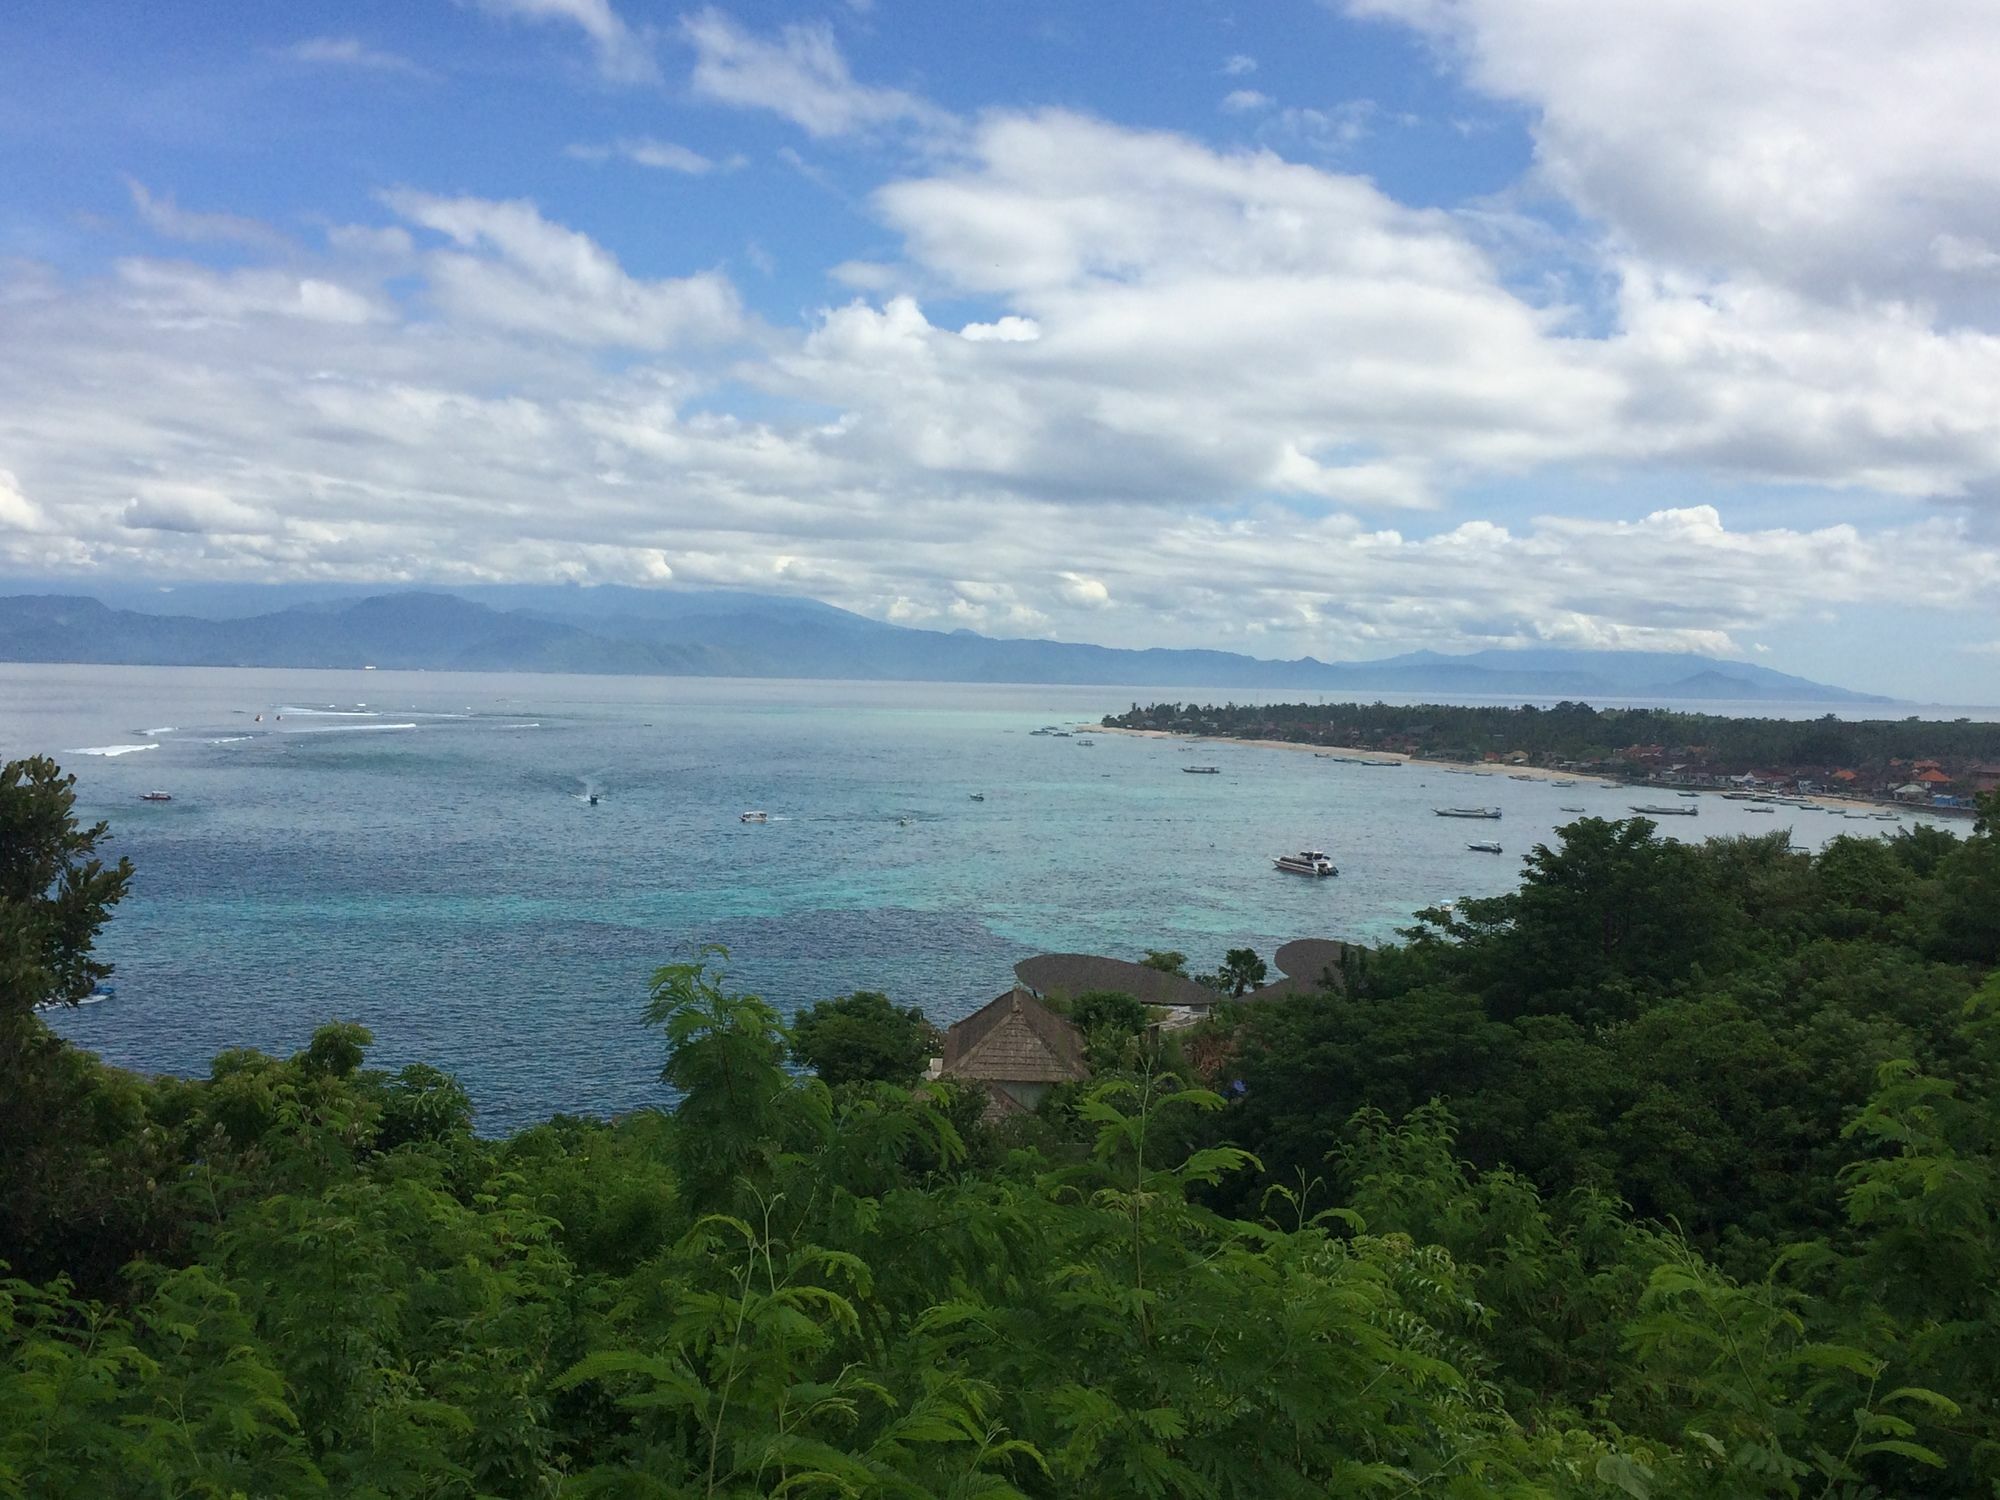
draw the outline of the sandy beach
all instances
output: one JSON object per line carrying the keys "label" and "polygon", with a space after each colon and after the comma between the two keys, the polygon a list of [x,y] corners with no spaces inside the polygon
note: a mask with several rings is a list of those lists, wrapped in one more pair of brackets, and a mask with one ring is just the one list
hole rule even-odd
{"label": "sandy beach", "polygon": [[1525,766],[1484,765],[1475,767],[1465,763],[1422,758],[1360,748],[1266,739],[1253,739],[1218,736],[1185,736],[1168,731],[1090,726],[1088,732],[1095,734],[1119,734],[1135,737],[1240,746],[1295,752],[1305,752],[1324,757],[1341,756],[1368,762],[1411,766],[1476,777],[1516,777],[1534,780],[1570,780],[1605,785],[1617,784],[1615,779],[1594,774]]}
{"label": "sandy beach", "polygon": [[[1508,777],[1546,781],[1565,780],[1604,786],[1624,786],[1636,794],[1672,795],[1685,788],[1625,782],[1595,773],[1522,766],[1483,765],[1475,768],[1464,763],[1406,756],[1389,752],[1288,741],[1217,736],[1187,736],[1168,731],[1078,725],[1078,731],[1200,743],[1209,743],[1315,754],[1410,766],[1471,777]],[[1889,810],[1950,818],[1952,810],[1908,805],[1827,792],[1806,794],[1806,800],[1822,806],[1871,811]],[[1721,795],[1717,787],[1696,788],[1704,797]]]}

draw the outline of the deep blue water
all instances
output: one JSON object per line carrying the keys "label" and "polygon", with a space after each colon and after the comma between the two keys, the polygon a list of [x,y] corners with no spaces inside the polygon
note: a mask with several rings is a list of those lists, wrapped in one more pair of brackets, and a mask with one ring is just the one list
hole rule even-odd
{"label": "deep blue water", "polygon": [[[1125,689],[0,665],[0,757],[50,752],[78,776],[82,813],[104,819],[139,873],[99,946],[117,966],[117,998],[54,1018],[64,1032],[117,1064],[195,1074],[227,1046],[293,1052],[325,1018],[359,1019],[375,1032],[378,1065],[425,1059],[455,1072],[474,1095],[483,1130],[507,1129],[559,1110],[603,1113],[661,1100],[659,1043],[637,1023],[649,972],[709,941],[730,946],[734,979],[787,1009],[866,986],[949,1023],[1007,987],[1015,961],[1036,951],[1180,949],[1208,968],[1231,946],[1270,950],[1297,935],[1382,939],[1431,901],[1510,888],[1522,855],[1577,807],[1619,816],[1640,796],[1604,789],[1362,768],[1295,752],[1096,735],[1094,745],[1028,734],[1038,724],[1087,721],[1137,700],[1251,695]],[[1889,828],[1812,814],[1758,815],[1707,797],[1674,836],[1792,829],[1798,843]],[[1273,872],[1269,856],[1308,844],[1332,851],[1342,876],[1317,883]],[[1437,819],[1430,807],[1475,802],[1504,807],[1500,824]],[[1468,838],[1503,843],[1505,858],[1467,851]],[[159,748],[112,756],[79,752],[147,743]],[[1221,766],[1215,777],[1181,774],[1190,761]],[[173,793],[166,805],[137,800],[154,786]],[[748,808],[768,809],[767,825],[739,822]]]}

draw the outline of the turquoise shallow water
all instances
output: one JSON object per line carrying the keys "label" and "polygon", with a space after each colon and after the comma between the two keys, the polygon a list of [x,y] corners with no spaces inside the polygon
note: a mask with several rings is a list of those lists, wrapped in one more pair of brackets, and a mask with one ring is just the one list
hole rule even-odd
{"label": "turquoise shallow water", "polygon": [[[60,1029],[118,1064],[195,1073],[226,1046],[294,1051],[326,1017],[358,1018],[375,1030],[378,1064],[424,1059],[456,1072],[475,1096],[483,1130],[507,1129],[558,1110],[606,1112],[660,1100],[658,1043],[636,1022],[650,970],[709,941],[730,945],[735,978],[787,1009],[859,987],[880,988],[948,1023],[1007,987],[1015,961],[1036,951],[1180,948],[1202,967],[1243,943],[1264,952],[1297,935],[1382,939],[1431,901],[1507,890],[1531,844],[1550,837],[1565,803],[1616,816],[1645,797],[1598,788],[1362,768],[1295,752],[1096,735],[1094,746],[1027,733],[1040,723],[1087,721],[1139,698],[1228,696],[1124,689],[0,665],[0,757],[48,751],[77,773],[83,813],[106,819],[139,875],[100,945],[117,967],[117,998],[56,1017]],[[1775,818],[1709,797],[1675,836],[1792,829],[1799,844],[1889,827],[1784,811]],[[1269,857],[1308,843],[1332,851],[1342,876],[1314,882],[1273,872]],[[1436,819],[1432,805],[1500,804],[1500,823]],[[1469,838],[1501,841],[1505,857],[1468,852]],[[1218,764],[1215,777],[1181,774],[1189,762]],[[159,748],[116,755],[78,753],[149,743]],[[138,801],[153,786],[174,794],[168,805]],[[767,825],[740,823],[747,808],[768,809]]]}

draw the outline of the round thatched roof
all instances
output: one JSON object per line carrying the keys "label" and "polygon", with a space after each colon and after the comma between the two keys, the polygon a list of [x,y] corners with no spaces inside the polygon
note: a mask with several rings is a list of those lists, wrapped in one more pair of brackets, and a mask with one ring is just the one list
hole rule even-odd
{"label": "round thatched roof", "polygon": [[1145,1004],[1164,1006],[1206,1006],[1216,1002],[1217,993],[1184,977],[1163,972],[1135,962],[1088,954],[1043,954],[1021,961],[1014,969],[1021,982],[1040,995],[1071,998],[1095,991],[1110,991],[1129,994]]}
{"label": "round thatched roof", "polygon": [[1309,986],[1317,985],[1325,974],[1339,975],[1348,944],[1338,940],[1308,938],[1295,940],[1280,947],[1274,956],[1276,967],[1284,974]]}

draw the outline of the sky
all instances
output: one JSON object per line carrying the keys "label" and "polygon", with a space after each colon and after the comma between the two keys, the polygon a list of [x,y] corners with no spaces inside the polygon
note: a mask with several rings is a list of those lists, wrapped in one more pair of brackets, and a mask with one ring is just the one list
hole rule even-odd
{"label": "sky", "polygon": [[1538,644],[1703,651],[1927,702],[2000,703],[2000,7],[1987,0],[1648,0],[1091,0],[835,0],[678,6],[663,0],[355,0],[317,5],[91,0],[0,17],[0,571],[66,580],[613,582],[801,593],[896,623],[1135,646],[1196,646],[1335,659]]}

